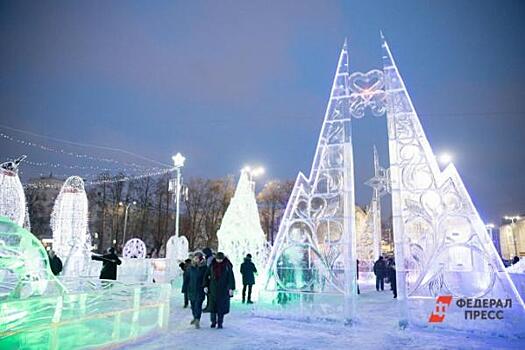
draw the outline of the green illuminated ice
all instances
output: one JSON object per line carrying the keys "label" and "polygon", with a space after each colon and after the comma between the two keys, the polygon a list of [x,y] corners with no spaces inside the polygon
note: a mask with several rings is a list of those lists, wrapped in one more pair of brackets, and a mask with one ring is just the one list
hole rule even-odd
{"label": "green illuminated ice", "polygon": [[129,341],[153,331],[166,330],[168,322],[170,286],[165,284],[126,284],[118,282],[75,278],[58,279],[51,273],[46,251],[39,241],[28,231],[15,224],[4,217],[0,217],[0,349],[73,349],[102,346]]}

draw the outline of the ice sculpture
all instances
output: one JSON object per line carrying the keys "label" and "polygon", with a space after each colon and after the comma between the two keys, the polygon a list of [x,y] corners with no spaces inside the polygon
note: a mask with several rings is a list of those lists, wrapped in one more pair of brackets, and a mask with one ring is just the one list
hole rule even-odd
{"label": "ice sculpture", "polygon": [[31,297],[43,295],[47,293],[51,290],[55,292],[62,292],[64,288],[54,277],[50,269],[49,260],[47,253],[38,239],[26,230],[20,228],[7,218],[0,216],[0,302],[13,299],[25,299]]}
{"label": "ice sculpture", "polygon": [[83,180],[77,176],[70,176],[64,183],[55,201],[50,221],[53,234],[53,248],[57,255],[62,259],[64,266],[62,275],[67,276],[87,276],[89,271],[91,246],[91,238],[88,232],[88,202]]}
{"label": "ice sculpture", "polygon": [[370,212],[373,230],[374,261],[378,259],[381,254],[381,197],[388,193],[390,190],[389,176],[388,171],[380,166],[376,147],[374,146],[373,152],[374,166],[374,176],[365,183],[369,186],[373,188],[373,194],[370,208]]}
{"label": "ice sculpture", "polygon": [[166,244],[166,258],[170,260],[170,261],[174,263],[176,262],[183,261],[188,258],[189,252],[189,242],[185,236],[171,236],[168,240]]}
{"label": "ice sculpture", "polygon": [[123,252],[122,254],[124,258],[132,258],[145,259],[147,251],[146,252],[146,247],[145,243],[141,240],[137,238],[133,238],[129,240],[128,240],[124,246],[123,248]]}
{"label": "ice sculpture", "polygon": [[28,215],[26,219],[26,200],[23,187],[18,174],[18,168],[22,160],[26,158],[26,156],[22,156],[14,161],[11,161],[0,164],[0,216],[5,216],[12,220],[17,224],[21,226],[26,222],[28,222]]}
{"label": "ice sculpture", "polygon": [[364,111],[367,107],[380,113],[384,108],[376,91],[375,72],[366,76],[349,76],[347,46],[346,41],[340,55],[323,124],[309,178],[299,173],[286,208],[269,261],[267,281],[262,296],[279,304],[285,309],[311,316],[344,318],[346,322],[351,323],[355,315],[356,275],[356,237],[353,158],[351,130],[351,116],[359,118],[364,116]]}
{"label": "ice sculpture", "polygon": [[0,217],[0,349],[73,349],[105,347],[132,340],[158,330],[166,330],[168,325],[170,284],[132,284],[77,278],[64,278],[60,281],[51,273],[47,253],[38,239],[29,232],[4,217]]}
{"label": "ice sculpture", "polygon": [[[220,228],[217,233],[218,241],[218,251],[224,252],[233,263],[236,281],[240,286],[242,279],[240,273],[240,266],[248,253],[252,255],[252,261],[256,266],[261,276],[264,276],[264,267],[267,261],[269,250],[265,235],[260,223],[259,213],[255,197],[254,184],[250,179],[249,172],[247,169],[242,169],[240,177],[235,192],[225,213]],[[257,299],[258,289],[257,283],[253,292],[254,299]]]}
{"label": "ice sculpture", "polygon": [[436,307],[436,296],[451,296],[456,303],[461,298],[511,299],[513,307],[504,309],[504,320],[467,319],[465,311],[458,304],[448,308],[444,321],[436,324],[443,327],[503,333],[523,333],[525,310],[523,302],[502,263],[479,215],[454,165],[450,164],[441,172],[387,43],[383,37],[383,66],[387,107],[393,221],[398,291],[403,313],[401,323],[411,322],[415,324],[428,325],[429,315]]}
{"label": "ice sculpture", "polygon": [[370,208],[366,211],[357,206],[356,206],[356,251],[358,263],[357,269],[359,270],[358,279],[360,281],[370,280],[374,277],[372,272],[374,260],[374,244],[373,235],[374,226],[373,217]]}

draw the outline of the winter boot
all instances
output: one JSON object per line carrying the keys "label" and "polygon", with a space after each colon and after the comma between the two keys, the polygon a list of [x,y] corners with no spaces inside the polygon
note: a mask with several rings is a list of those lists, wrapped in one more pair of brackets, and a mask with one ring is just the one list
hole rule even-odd
{"label": "winter boot", "polygon": [[189,323],[192,325],[194,325],[197,320],[195,319],[194,319]]}
{"label": "winter boot", "polygon": [[200,320],[196,319],[194,324],[196,329],[200,329]]}
{"label": "winter boot", "polygon": [[223,329],[223,327],[222,323],[219,323],[217,327],[219,329]]}
{"label": "winter boot", "polygon": [[248,299],[247,304],[253,304],[253,301],[249,300]]}
{"label": "winter boot", "polygon": [[216,327],[216,323],[214,322],[212,322],[210,326],[211,328],[215,328]]}

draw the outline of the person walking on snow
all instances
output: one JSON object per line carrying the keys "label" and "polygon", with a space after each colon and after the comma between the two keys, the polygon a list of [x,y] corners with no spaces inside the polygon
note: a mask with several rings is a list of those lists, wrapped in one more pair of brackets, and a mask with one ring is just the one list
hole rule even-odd
{"label": "person walking on snow", "polygon": [[208,306],[210,314],[211,324],[211,328],[223,328],[223,323],[224,315],[229,313],[230,307],[230,299],[233,295],[233,291],[235,290],[235,280],[231,263],[222,252],[218,252],[207,269],[204,279],[204,283],[205,291],[208,295]]}
{"label": "person walking on snow", "polygon": [[191,305],[193,319],[191,322],[198,330],[200,327],[200,320],[202,313],[202,305],[205,298],[205,294],[203,284],[204,277],[207,270],[206,261],[203,254],[200,252],[196,252],[190,265],[187,269],[187,275],[185,272],[186,292]]}
{"label": "person walking on snow", "polygon": [[384,281],[386,270],[386,265],[383,257],[381,255],[378,260],[374,263],[373,270],[374,273],[376,277],[376,290],[379,291],[379,289],[384,290]]}
{"label": "person walking on snow", "polygon": [[[214,258],[214,254],[210,247],[205,247],[202,251],[204,254],[206,262],[207,267],[209,267]],[[209,297],[207,293],[205,298],[206,300],[206,305],[204,309],[203,308],[203,312],[207,313],[210,312],[209,309]]]}
{"label": "person walking on snow", "polygon": [[246,291],[248,288],[248,293],[247,304],[253,304],[253,301],[251,299],[252,292],[252,288],[255,283],[255,274],[257,273],[257,269],[252,261],[252,254],[247,254],[244,261],[241,265],[240,270],[242,277],[243,282],[242,299],[242,303],[245,303],[246,299]]}

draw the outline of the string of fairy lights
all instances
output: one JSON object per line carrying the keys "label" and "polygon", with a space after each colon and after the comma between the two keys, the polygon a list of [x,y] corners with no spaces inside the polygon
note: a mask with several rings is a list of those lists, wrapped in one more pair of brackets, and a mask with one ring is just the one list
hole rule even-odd
{"label": "string of fairy lights", "polygon": [[[60,169],[78,171],[92,171],[89,173],[80,174],[86,186],[92,186],[137,180],[149,177],[155,177],[164,175],[174,171],[173,167],[161,162],[124,150],[103,146],[79,143],[38,134],[25,130],[15,128],[0,124],[0,140],[3,140],[42,151],[54,153],[60,156],[65,156],[77,159],[79,161],[84,160],[90,162],[106,163],[108,165],[86,164],[68,164],[60,162],[42,161],[37,161],[25,158],[23,164],[33,167],[38,167],[51,170],[56,178],[66,178],[74,174],[59,174],[54,171]],[[109,151],[122,153],[131,156],[156,164],[157,166],[147,166],[133,162],[128,162],[109,157],[103,156],[102,157],[73,151],[63,146],[67,144],[77,147],[83,147],[101,149]],[[37,179],[31,183],[26,183],[23,188],[30,189],[60,189],[62,185],[41,181]],[[42,138],[64,144],[58,147],[42,142],[36,142],[32,139],[24,138],[5,131],[6,129],[18,133],[24,134],[29,136]],[[7,158],[8,161],[13,161],[15,158]],[[44,172],[40,172],[40,176],[44,176]],[[110,175],[113,171],[117,175]],[[127,175],[130,171],[133,175]]]}
{"label": "string of fairy lights", "polygon": [[22,139],[18,137],[11,135],[7,134],[4,132],[0,132],[0,136],[4,139],[9,141],[18,143],[22,145],[36,148],[43,151],[51,152],[72,157],[79,159],[87,159],[93,161],[103,162],[110,163],[127,166],[127,167],[141,169],[145,169],[148,167],[133,162],[129,163],[110,158],[98,157],[81,153],[78,153],[66,150],[62,148],[58,149],[51,146],[36,142]]}

